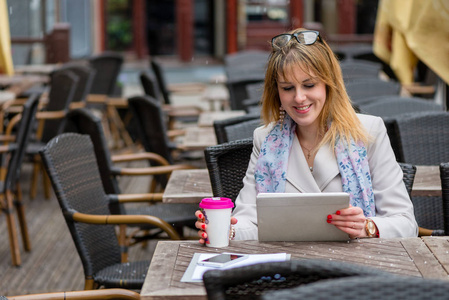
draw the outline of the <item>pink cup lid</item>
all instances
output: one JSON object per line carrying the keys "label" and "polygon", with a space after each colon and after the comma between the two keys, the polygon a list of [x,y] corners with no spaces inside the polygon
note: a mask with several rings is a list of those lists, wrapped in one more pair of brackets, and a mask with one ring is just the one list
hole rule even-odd
{"label": "pink cup lid", "polygon": [[199,205],[200,208],[209,209],[222,209],[233,208],[234,204],[230,198],[217,197],[213,197],[213,198],[203,198]]}

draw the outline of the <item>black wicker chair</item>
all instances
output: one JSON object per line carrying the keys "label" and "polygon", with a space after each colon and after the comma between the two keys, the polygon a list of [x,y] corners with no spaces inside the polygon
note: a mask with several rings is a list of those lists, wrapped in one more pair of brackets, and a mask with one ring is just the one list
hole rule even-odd
{"label": "black wicker chair", "polygon": [[94,77],[90,93],[93,94],[98,94],[112,96],[117,95],[117,82],[124,60],[122,55],[117,53],[110,53],[106,52],[99,55],[89,58],[89,64],[92,69],[95,70],[95,77]]}
{"label": "black wicker chair", "polygon": [[[449,151],[447,150],[449,146],[449,113],[443,112],[432,111],[430,112],[424,112],[408,114],[404,114],[395,118],[395,124],[399,139],[399,149],[404,162],[416,165],[440,165],[440,163],[449,161]],[[433,230],[432,235],[437,235],[448,234],[444,229],[444,223],[443,204],[440,197],[412,197],[415,211],[415,216],[419,226],[424,228]]]}
{"label": "black wicker chair", "polygon": [[356,60],[347,60],[340,63],[341,71],[342,69],[343,78],[345,82],[349,82],[349,81],[361,78],[374,78],[379,79],[379,75],[382,68],[382,64],[368,61]]}
{"label": "black wicker chair", "polygon": [[242,116],[230,118],[222,120],[216,120],[213,124],[218,144],[220,144],[235,140],[247,138],[252,138],[254,129],[261,125],[260,115],[254,114],[247,114]]}
{"label": "black wicker chair", "polygon": [[49,293],[45,293],[22,295],[10,296],[6,297],[4,296],[0,296],[0,300],[66,300],[101,300],[105,299],[124,300],[140,300],[140,294],[136,292],[130,290],[124,289],[99,289],[101,290],[79,291],[55,292]]}
{"label": "black wicker chair", "polygon": [[119,242],[113,225],[140,224],[147,224],[161,228],[173,239],[180,239],[178,235],[171,225],[160,219],[152,216],[134,215],[110,215],[109,204],[116,199],[106,194],[103,188],[93,145],[89,136],[72,133],[64,133],[51,140],[40,153],[65,219],[83,265],[85,280],[85,289],[93,289],[103,286],[107,288],[117,288],[138,289],[142,287],[150,261],[130,262],[122,262]]}
{"label": "black wicker chair", "polygon": [[412,97],[413,98],[397,96],[381,96],[373,98],[373,101],[366,104],[362,104],[358,105],[361,113],[369,114],[382,117],[385,123],[392,147],[396,155],[397,161],[404,161],[400,150],[399,139],[399,134],[396,129],[395,123],[395,119],[399,117],[403,114],[427,111],[443,111],[442,106],[433,102],[431,102],[422,98]]}
{"label": "black wicker chair", "polygon": [[238,140],[209,147],[205,149],[204,153],[212,187],[213,195],[216,197],[226,197],[235,201],[239,193],[243,186],[243,179],[247,170],[253,146],[252,138],[247,139]]}
{"label": "black wicker chair", "polygon": [[163,94],[158,86],[157,79],[152,75],[147,72],[141,72],[139,76],[141,84],[146,95],[151,97],[157,99],[161,100],[164,105],[162,105],[164,111],[169,119],[169,128],[173,128],[174,121],[189,122],[196,122],[199,116],[203,110],[201,107],[190,105],[178,105],[174,106],[170,104],[170,100],[165,100],[165,97],[169,97]]}
{"label": "black wicker chair", "polygon": [[281,290],[309,284],[319,281],[345,277],[349,277],[382,276],[386,278],[394,277],[394,275],[380,270],[353,264],[334,261],[313,259],[309,260],[294,260],[282,262],[258,264],[225,270],[210,270],[205,272],[203,276],[203,280],[207,293],[208,299],[220,300],[231,299],[260,299],[266,293],[276,290]]}
{"label": "black wicker chair", "polygon": [[[34,163],[34,167],[30,191],[30,197],[34,199],[37,193],[37,188],[39,172],[43,171],[40,160],[39,154],[39,150],[43,148],[48,141],[57,135],[63,132],[66,120],[66,115],[69,110],[69,106],[74,97],[78,82],[78,77],[71,70],[61,70],[52,75],[50,81],[50,91],[48,97],[48,101],[45,105],[42,111],[39,111],[36,116],[37,122],[39,122],[37,130],[30,142],[26,150],[26,155],[32,159]],[[50,186],[46,178],[45,174],[43,174],[43,179],[44,195],[48,200],[50,197]]]}
{"label": "black wicker chair", "polygon": [[387,300],[406,299],[414,300],[437,299],[447,299],[449,291],[449,287],[446,281],[433,279],[428,279],[413,277],[397,276],[393,277],[373,276],[366,276],[362,277],[350,277],[321,281],[314,283],[304,285],[294,288],[268,292],[260,298],[264,300],[273,299],[282,300],[305,299],[311,300],[326,299],[342,299],[346,300],[367,299],[383,299]]}
{"label": "black wicker chair", "polygon": [[[5,145],[0,146],[1,160],[1,167],[7,170],[6,175],[1,178],[0,191],[1,191],[0,202],[0,207],[6,218],[9,236],[10,246],[13,264],[17,266],[21,264],[19,245],[17,238],[14,215],[13,214],[15,207],[19,221],[23,244],[26,251],[31,251],[31,244],[29,236],[21,190],[19,182],[22,163],[25,154],[25,150],[28,145],[38,105],[40,94],[32,94],[23,107],[22,113],[12,118],[2,139],[4,138]],[[15,139],[12,139],[11,132],[17,126]],[[12,143],[8,143],[8,137],[11,138]],[[10,153],[10,157],[5,157]]]}
{"label": "black wicker chair", "polygon": [[444,235],[449,235],[449,163],[445,162],[440,164],[440,175],[442,188],[443,214],[444,222],[443,220],[444,228]]}
{"label": "black wicker chair", "polygon": [[[67,116],[67,124],[66,131],[89,135],[93,143],[103,186],[106,193],[120,195],[117,202],[110,205],[111,213],[115,214],[150,215],[158,217],[170,224],[181,234],[184,226],[188,226],[194,229],[194,224],[196,220],[194,213],[198,209],[198,205],[177,203],[147,203],[148,205],[143,205],[126,208],[122,204],[133,202],[149,202],[162,200],[162,192],[156,193],[156,187],[154,184],[147,194],[131,194],[125,195],[121,193],[117,179],[117,177],[124,176],[155,175],[161,176],[166,176],[166,181],[173,170],[187,169],[192,167],[188,165],[169,165],[165,159],[154,153],[140,153],[111,156],[105,138],[101,124],[101,120],[87,109],[77,109],[70,112]],[[147,161],[151,167],[129,168],[122,168],[113,163],[124,162],[143,161]],[[157,236],[159,232],[146,236],[132,236],[135,242],[148,239]],[[144,230],[154,229],[154,227],[143,224],[140,228]],[[161,190],[166,187],[162,185]]]}
{"label": "black wicker chair", "polygon": [[390,81],[385,81],[378,78],[359,78],[361,79],[356,79],[346,82],[345,84],[347,92],[352,102],[357,105],[361,103],[364,99],[369,98],[374,96],[393,95],[400,95],[401,86],[398,82]]}

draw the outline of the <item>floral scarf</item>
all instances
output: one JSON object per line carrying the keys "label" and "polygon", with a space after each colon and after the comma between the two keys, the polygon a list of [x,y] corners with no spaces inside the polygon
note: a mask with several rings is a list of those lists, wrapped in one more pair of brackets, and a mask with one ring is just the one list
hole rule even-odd
{"label": "floral scarf", "polygon": [[[286,114],[284,120],[284,124],[277,122],[266,138],[262,145],[257,163],[255,169],[255,177],[257,193],[264,192],[268,193],[281,192],[285,192],[285,188],[288,160],[290,151],[295,133],[296,123]],[[345,139],[338,138],[335,147],[335,152],[340,173],[342,180],[343,191],[350,195],[350,202],[352,206],[356,206],[362,208],[366,217],[371,217],[375,216],[375,212],[374,197],[371,178],[366,149],[361,142],[357,143],[351,138],[349,146]]]}

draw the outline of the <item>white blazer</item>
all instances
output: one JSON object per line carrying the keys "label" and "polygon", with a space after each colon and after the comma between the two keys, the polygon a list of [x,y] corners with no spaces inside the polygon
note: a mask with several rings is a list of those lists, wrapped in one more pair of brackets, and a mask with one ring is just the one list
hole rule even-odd
{"label": "white blazer", "polygon": [[[413,206],[406,190],[403,180],[403,173],[397,162],[388,137],[384,123],[381,118],[362,114],[358,114],[359,119],[373,140],[367,147],[367,153],[371,175],[376,209],[376,217],[371,218],[375,223],[379,231],[379,236],[383,238],[404,237],[414,237],[418,235],[418,226],[414,217]],[[323,145],[317,152],[314,162],[313,172],[310,172],[304,155],[298,140],[295,134],[289,157],[287,172],[287,179],[285,192],[289,193],[306,192],[342,192],[341,178],[334,153],[333,147],[328,144]],[[258,127],[254,132],[254,145],[246,175],[243,180],[244,185],[236,200],[236,205],[233,215],[239,222],[235,225],[236,233],[236,239],[245,240],[258,240],[257,226],[256,193],[254,171],[262,143],[274,125]],[[293,228],[285,228],[290,231]]]}

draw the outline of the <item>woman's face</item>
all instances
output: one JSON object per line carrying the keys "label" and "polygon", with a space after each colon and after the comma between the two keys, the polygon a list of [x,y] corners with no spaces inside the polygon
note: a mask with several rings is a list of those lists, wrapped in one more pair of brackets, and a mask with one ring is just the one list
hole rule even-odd
{"label": "woman's face", "polygon": [[316,78],[310,76],[303,72],[298,66],[293,72],[286,73],[285,79],[280,74],[278,77],[278,90],[281,103],[286,112],[301,128],[306,129],[306,128],[313,129],[319,126],[319,122],[318,117],[326,101],[326,88],[325,83]]}

